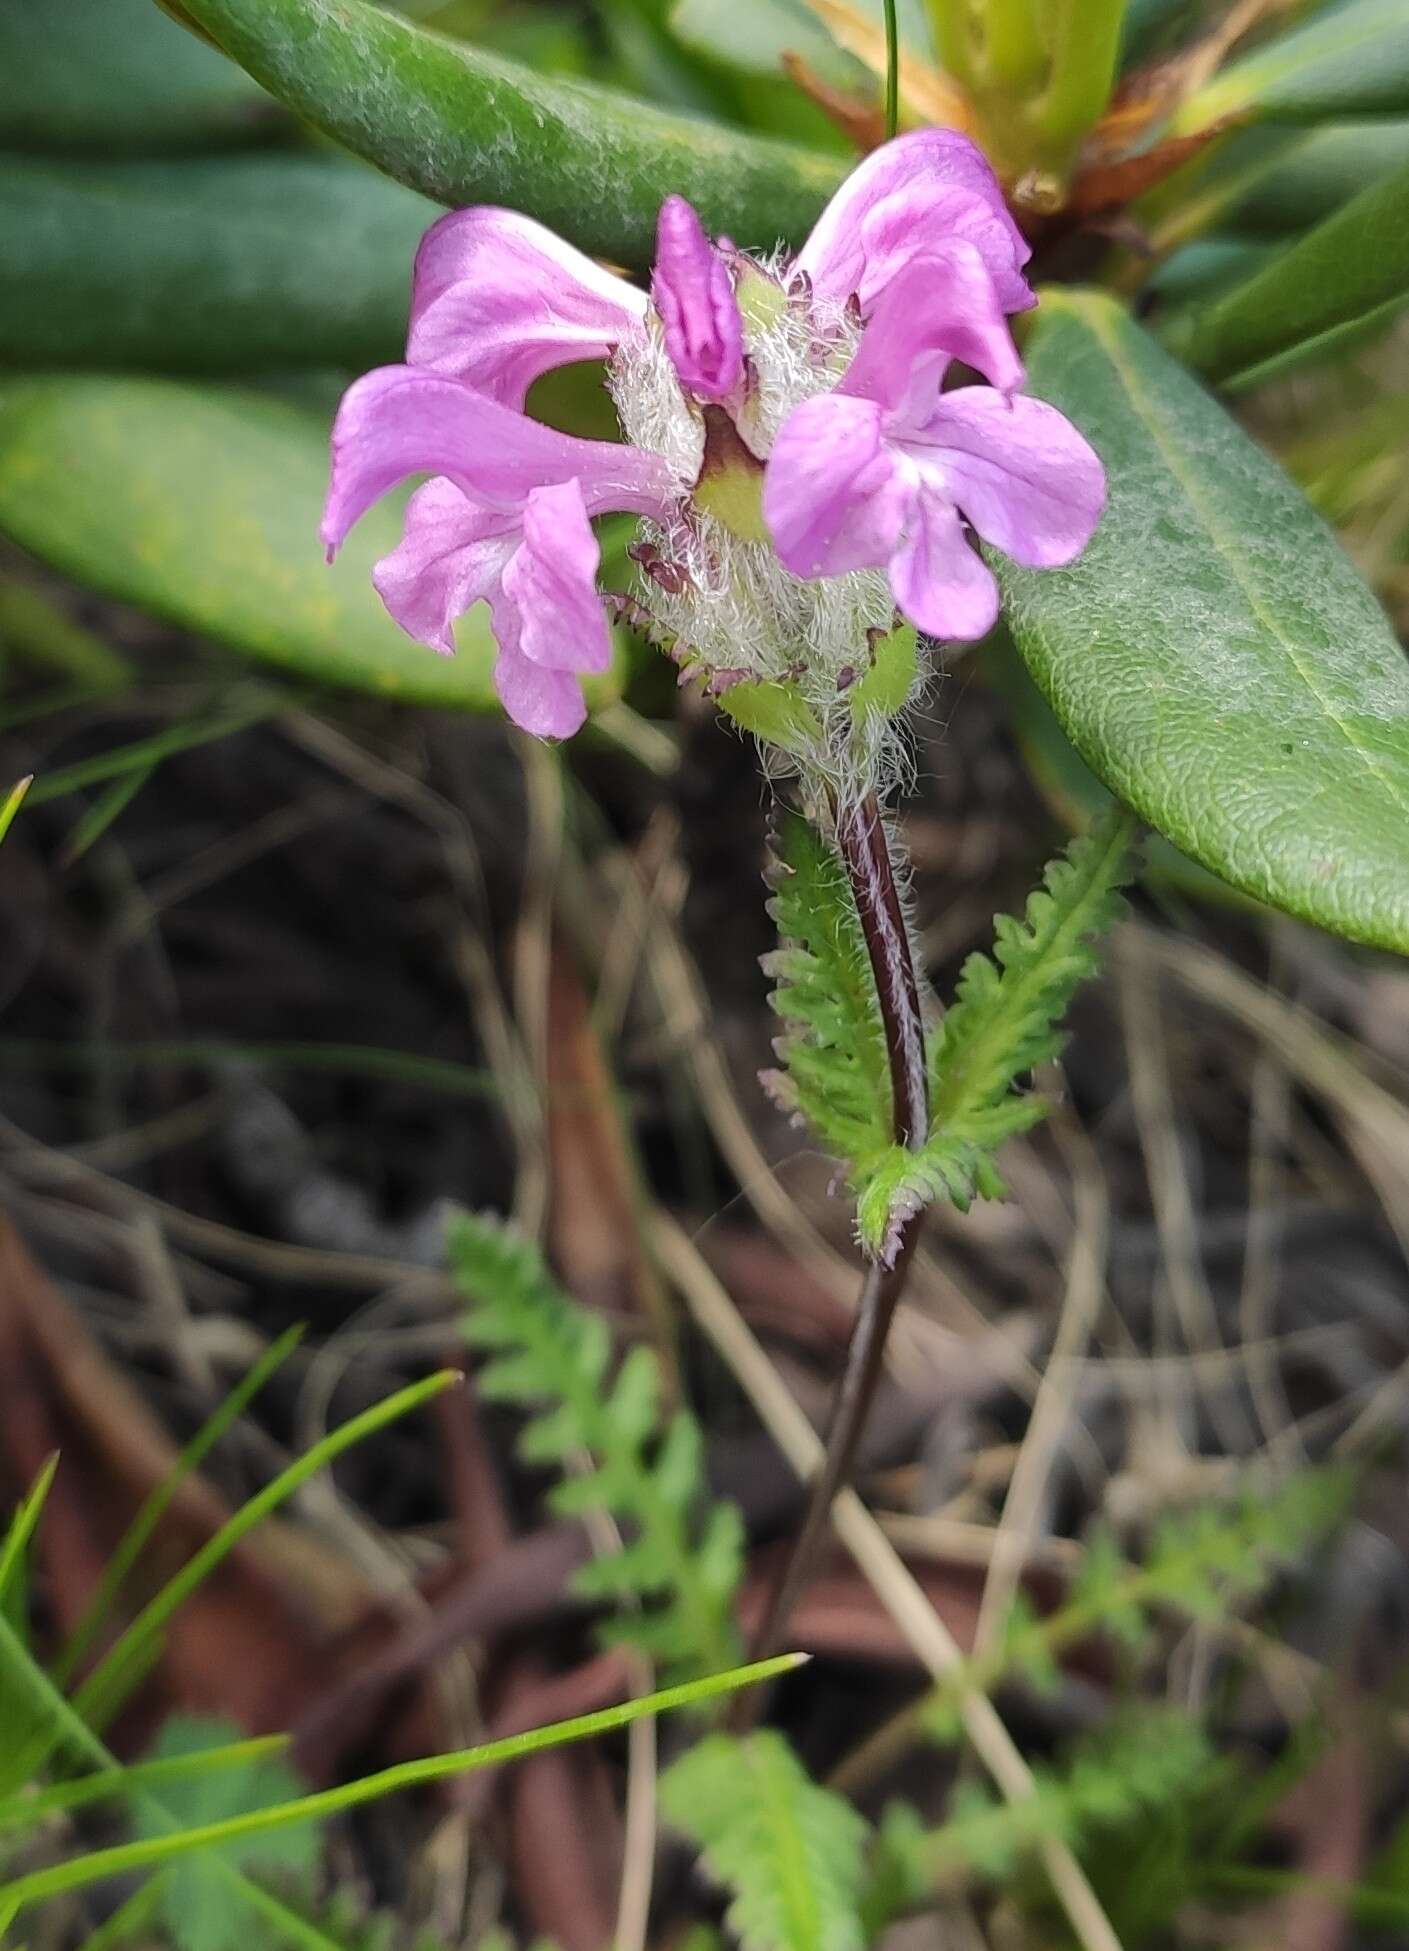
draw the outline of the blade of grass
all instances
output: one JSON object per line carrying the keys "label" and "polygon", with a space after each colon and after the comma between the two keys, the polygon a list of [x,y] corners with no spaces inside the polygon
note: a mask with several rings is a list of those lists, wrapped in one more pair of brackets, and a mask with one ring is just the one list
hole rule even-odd
{"label": "blade of grass", "polygon": [[157,762],[153,761],[118,776],[74,824],[60,857],[60,868],[71,868],[89,850],[149,781],[157,770]]}
{"label": "blade of grass", "polygon": [[12,787],[0,808],[0,841],[4,838],[22,802],[33,784],[33,774],[22,778]]}
{"label": "blade of grass", "polygon": [[164,1875],[159,1872],[142,1885],[94,1932],[84,1939],[79,1951],[111,1951],[133,1938],[154,1920],[162,1895]]}
{"label": "blade of grass", "polygon": [[299,1344],[305,1329],[297,1324],[276,1340],[221,1402],[182,1451],[165,1478],[145,1500],[108,1561],[97,1590],[51,1668],[52,1677],[61,1688],[67,1684],[111,1610],[121,1588],[182,1485],[194,1474],[210,1451]]}
{"label": "blade of grass", "polygon": [[0,1549],[0,1611],[4,1608],[10,1582],[23,1561],[24,1554],[48,1495],[60,1459],[55,1451],[43,1465],[30,1491],[18,1507]]}
{"label": "blade of grass", "polygon": [[258,1523],[343,1452],[463,1380],[460,1370],[443,1370],[400,1391],[340,1426],[287,1468],[279,1476],[241,1507],[166,1585],[137,1616],[73,1696],[76,1714],[99,1730],[114,1706],[123,1670],[131,1660],[140,1659],[184,1601]]}
{"label": "blade of grass", "polygon": [[132,771],[148,771],[173,754],[212,742],[291,708],[295,701],[290,697],[262,692],[227,710],[197,721],[184,723],[49,773],[33,789],[32,803],[39,804],[89,785],[103,784]]}
{"label": "blade of grass", "polygon": [[[0,1677],[8,1669],[46,1715],[55,1733],[50,1746],[63,1744],[70,1753],[81,1754],[100,1771],[121,1771],[121,1764],[36,1663],[9,1623],[0,1615]],[[232,1865],[221,1864],[217,1866],[248,1902],[272,1918],[288,1942],[309,1951],[344,1951],[344,1947],[286,1908]],[[137,1798],[169,1832],[180,1832],[177,1820],[149,1790]],[[13,1889],[0,1889],[0,1942],[21,1907],[13,1899]]]}
{"label": "blade of grass", "polygon": [[113,697],[111,686],[69,682],[45,687],[0,710],[0,730],[11,731],[41,718]]}
{"label": "blade of grass", "polygon": [[142,1790],[235,1767],[286,1751],[291,1737],[277,1732],[187,1754],[167,1756],[152,1761],[111,1768],[0,1800],[0,1830],[29,1827],[50,1814],[72,1811],[98,1801],[123,1797]]}
{"label": "blade of grass", "polygon": [[622,1728],[643,1716],[689,1706],[769,1679],[804,1663],[806,1655],[786,1654],[773,1659],[642,1696],[622,1704],[463,1751],[398,1764],[356,1781],[301,1797],[287,1803],[161,1837],[126,1843],[29,1873],[0,1888],[0,1903],[15,1910],[112,1875],[133,1873],[164,1865],[189,1852],[309,1820],[325,1819],[403,1789],[507,1763],[548,1748]]}
{"label": "blade of grass", "polygon": [[885,128],[887,141],[895,138],[898,128],[899,39],[896,0],[883,0],[886,48],[885,101]]}

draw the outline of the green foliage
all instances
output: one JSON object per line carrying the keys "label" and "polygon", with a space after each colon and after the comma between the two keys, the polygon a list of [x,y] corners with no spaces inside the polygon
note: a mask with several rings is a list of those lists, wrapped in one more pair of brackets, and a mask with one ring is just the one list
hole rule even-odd
{"label": "green foliage", "polygon": [[552,1492],[553,1507],[566,1516],[602,1509],[620,1523],[626,1536],[620,1550],[597,1557],[576,1575],[581,1594],[617,1607],[607,1637],[636,1645],[672,1675],[722,1670],[738,1657],[733,1605],[742,1565],[743,1530],[736,1506],[707,1502],[701,1433],[689,1413],[681,1409],[662,1424],[658,1362],[651,1349],[635,1347],[613,1375],[610,1335],[601,1317],[573,1303],[551,1277],[536,1247],[491,1218],[461,1215],[448,1235],[451,1264],[459,1288],[471,1304],[462,1323],[468,1340],[492,1354],[477,1378],[483,1395],[537,1411],[520,1435],[520,1451],[529,1462],[584,1472],[565,1475]]}
{"label": "green foliage", "polygon": [[[624,1703],[466,1750],[404,1762],[353,1781],[267,1807],[251,1809],[185,1829],[152,1797],[153,1833],[130,1842],[69,1857],[0,1884],[0,1930],[22,1908],[113,1877],[166,1871],[190,1857],[271,1836],[292,1827],[344,1813],[397,1792],[496,1766],[563,1744],[619,1730],[646,1716],[700,1704],[749,1685],[761,1683],[798,1666],[801,1655],[784,1655],[628,1700]],[[107,1790],[124,1771],[37,1667],[29,1660],[29,1675],[59,1726],[66,1748],[97,1762]],[[288,1938],[308,1951],[336,1951],[324,1936],[219,1854],[211,1858],[225,1878],[240,1880],[250,1902],[275,1924],[278,1939]],[[16,1642],[10,1628],[0,1619],[0,1666],[13,1657]]]}
{"label": "green foliage", "polygon": [[1347,1470],[1326,1468],[1303,1470],[1276,1487],[1249,1486],[1227,1501],[1210,1501],[1164,1516],[1154,1525],[1145,1557],[1137,1566],[1126,1563],[1109,1534],[1097,1532],[1067,1602],[1077,1622],[1089,1621],[1136,1645],[1144,1633],[1133,1607],[1144,1613],[1166,1607],[1201,1619],[1215,1619],[1261,1592],[1276,1573],[1315,1545],[1344,1516],[1355,1481]]}
{"label": "green foliage", "polygon": [[280,112],[238,69],[164,16],[152,0],[63,0],[61,5],[36,7],[31,0],[0,0],[0,143],[4,148],[120,156],[176,152],[278,132]]}
{"label": "green foliage", "polygon": [[1093,941],[1118,918],[1122,905],[1118,890],[1131,871],[1130,819],[1114,808],[1046,868],[1042,885],[1029,898],[1023,919],[997,917],[993,956],[973,953],[964,964],[954,1002],[929,1039],[931,1128],[925,1148],[916,1153],[892,1145],[868,1166],[858,1189],[858,1230],[867,1249],[888,1258],[904,1220],[935,1199],[947,1198],[964,1211],[974,1196],[1000,1197],[1004,1189],[992,1158],[1004,1140],[1040,1120],[1048,1108],[1040,1096],[1018,1094],[1014,1086],[1035,1066],[1057,1055],[1063,1041],[1059,1025],[1077,987],[1098,969]]}
{"label": "green foliage", "polygon": [[774,983],[769,1002],[786,1027],[774,1047],[783,1068],[765,1079],[779,1104],[804,1120],[820,1145],[858,1167],[889,1147],[891,1138],[891,1091],[884,1034],[874,982],[851,890],[839,859],[822,835],[798,814],[782,812],[774,829],[770,911],[782,945],[764,959],[763,967]]}
{"label": "green foliage", "polygon": [[770,1730],[739,1738],[717,1733],[698,1743],[669,1769],[660,1782],[660,1803],[666,1817],[700,1847],[705,1868],[730,1891],[727,1924],[746,1951],[861,1951],[864,1940],[860,1903],[868,1826],[847,1801],[813,1783],[783,1736]]}
{"label": "green foliage", "polygon": [[[317,1868],[322,1843],[316,1826],[311,1823],[272,1831],[196,1853],[166,1869],[162,1878],[161,1911],[176,1951],[239,1951],[252,1932],[257,1939],[261,1924],[260,1914],[221,1871],[226,1864],[261,1876],[274,1871],[295,1890],[306,1890]],[[163,1810],[185,1827],[200,1827],[294,1799],[302,1786],[290,1768],[275,1757],[188,1778],[179,1789],[167,1788]],[[197,1755],[237,1740],[240,1731],[231,1724],[190,1716],[173,1716],[165,1723],[153,1754],[157,1760]],[[136,1812],[136,1834],[148,1838],[166,1833],[170,1825],[139,1802]]]}
{"label": "green foliage", "polygon": [[495,648],[483,608],[460,622],[457,658],[438,658],[407,637],[389,618],[369,584],[372,563],[395,546],[401,526],[394,505],[370,509],[330,568],[315,541],[327,480],[327,423],[320,415],[272,398],[134,378],[85,376],[11,380],[0,386],[0,530],[32,555],[82,583],[282,669],[296,679],[415,704],[497,712],[491,677]]}
{"label": "green foliage", "polygon": [[878,998],[852,893],[840,862],[824,838],[796,814],[782,814],[775,833],[771,909],[782,943],[763,963],[775,984],[769,1001],[786,1028],[774,1046],[783,1067],[766,1079],[777,1102],[804,1120],[819,1142],[848,1163],[861,1243],[869,1254],[890,1257],[902,1223],[930,1202],[945,1197],[964,1210],[975,1195],[1000,1197],[1003,1187],[992,1158],[1005,1139],[1039,1120],[1047,1108],[1039,1097],[1014,1092],[1020,1077],[1061,1048],[1059,1024],[1074,991],[1097,967],[1092,941],[1120,912],[1117,890],[1130,870],[1130,821],[1113,809],[1048,868],[1021,921],[998,917],[993,958],[977,953],[966,963],[953,1007],[930,1035],[931,1134],[924,1148],[912,1152],[891,1138],[891,1086]]}
{"label": "green foliage", "polygon": [[[423,198],[343,158],[278,153],[122,164],[8,159],[0,183],[0,252],[14,279],[13,294],[0,313],[0,364],[9,369],[95,368],[223,377],[374,365],[399,359],[404,348],[410,268],[421,235],[440,212]],[[155,17],[154,0],[142,0],[142,12]],[[196,43],[170,26],[176,42]]]}
{"label": "green foliage", "polygon": [[1077,1747],[1064,1770],[1036,1769],[1031,1794],[1005,1803],[979,1782],[965,1781],[955,1791],[944,1823],[928,1829],[908,1805],[891,1805],[882,1819],[867,1909],[873,1926],[884,1920],[876,1914],[922,1903],[942,1884],[975,1876],[994,1882],[1010,1882],[1034,1849],[1047,1842],[1086,1847],[1097,1833],[1137,1828],[1150,1813],[1209,1777],[1213,1759],[1206,1736],[1187,1712],[1150,1707],[1124,1714]]}
{"label": "green foliage", "polygon": [[842,174],[839,164],[828,157],[662,110],[644,101],[581,81],[564,81],[429,33],[362,0],[344,0],[334,9],[321,0],[182,0],[183,11],[288,108],[399,180],[446,204],[502,203],[527,211],[585,248],[636,269],[649,264],[663,186],[689,197],[711,231],[728,231],[741,245],[771,248],[781,235],[800,240]]}
{"label": "green foliage", "polygon": [[1226,118],[1256,115],[1283,123],[1332,121],[1357,116],[1398,114],[1409,108],[1409,20],[1400,0],[1349,0],[1349,4],[1324,5],[1294,31],[1272,38],[1216,74],[1183,105],[1173,123],[1175,132],[1206,128]]}
{"label": "green foliage", "polygon": [[1102,455],[1110,499],[1091,543],[1076,563],[1060,572],[1032,572],[995,559],[1013,639],[1073,745],[1110,791],[1202,865],[1248,894],[1357,941],[1409,950],[1409,668],[1386,618],[1354,567],[1289,479],[1170,356],[1104,297],[1066,291],[1048,293],[1026,349],[1032,390],[1068,414]]}
{"label": "green foliage", "polygon": [[926,1704],[925,1718],[931,1737],[948,1742],[959,1737],[958,1704],[966,1688],[989,1690],[1015,1672],[1040,1691],[1055,1684],[1058,1654],[1080,1641],[1101,1633],[1135,1657],[1150,1651],[1165,1612],[1214,1622],[1263,1592],[1279,1571],[1303,1557],[1343,1518],[1354,1482],[1349,1472],[1326,1468],[1305,1470],[1274,1487],[1248,1487],[1226,1500],[1213,1500],[1164,1516],[1153,1526],[1143,1559],[1129,1558],[1108,1527],[1097,1528],[1088,1539],[1080,1568],[1059,1608],[1040,1616],[1021,1593],[1010,1608],[1001,1644],[988,1657],[967,1662]]}
{"label": "green foliage", "polygon": [[1409,162],[1381,181],[1373,184],[1246,280],[1178,321],[1171,342],[1191,365],[1231,386],[1243,387],[1325,358],[1383,328],[1409,301]]}
{"label": "green foliage", "polygon": [[309,1480],[351,1448],[445,1391],[459,1380],[454,1370],[442,1370],[399,1390],[336,1427],[294,1460],[228,1518],[142,1608],[84,1679],[73,1696],[73,1710],[92,1728],[102,1727],[160,1654],[165,1625],[202,1583],[264,1518],[272,1514]]}
{"label": "green foliage", "polygon": [[[1076,751],[1028,671],[1006,631],[1000,628],[987,641],[980,652],[981,668],[1001,700],[1005,716],[1035,784],[1066,830],[1082,832],[1113,805],[1112,797]],[[1168,885],[1203,902],[1249,909],[1249,900],[1176,849],[1160,834],[1148,833],[1138,851],[1139,878],[1143,884]]]}
{"label": "green foliage", "polygon": [[0,800],[0,840],[3,840],[31,785],[31,777],[27,776],[16,783]]}

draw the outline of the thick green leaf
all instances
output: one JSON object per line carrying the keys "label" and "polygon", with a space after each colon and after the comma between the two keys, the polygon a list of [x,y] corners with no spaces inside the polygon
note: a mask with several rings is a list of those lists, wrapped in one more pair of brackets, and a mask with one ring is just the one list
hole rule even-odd
{"label": "thick green leaf", "polygon": [[[983,678],[1001,698],[1007,721],[1032,779],[1048,807],[1068,831],[1082,834],[1112,809],[1112,797],[1072,745],[1004,630],[1000,628],[985,642],[978,659]],[[1170,844],[1161,834],[1149,835],[1139,852],[1138,878],[1148,884],[1167,886],[1199,899],[1248,909],[1255,904]]]}
{"label": "thick green leaf", "polygon": [[1409,10],[1402,0],[1352,0],[1352,4],[1327,8],[1298,29],[1264,44],[1220,73],[1186,102],[1172,124],[1176,133],[1204,128],[1227,117],[1251,114],[1282,121],[1319,122],[1364,115],[1391,115],[1409,112]]}
{"label": "thick green leaf", "polygon": [[1122,26],[1120,60],[1121,72],[1144,65],[1172,51],[1197,33],[1200,14],[1198,0],[1127,0]]}
{"label": "thick green leaf", "polygon": [[[877,77],[854,56],[845,51],[806,0],[675,0],[670,15],[671,26],[682,43],[702,56],[760,74],[779,76],[784,53],[794,53],[806,62],[810,70],[829,83],[859,93],[877,93]],[[900,41],[927,60],[932,60],[932,43],[922,0],[895,0]],[[853,0],[857,16],[884,30],[884,10],[881,0]]]}
{"label": "thick green leaf", "polygon": [[333,567],[324,564],[316,530],[326,481],[326,423],[297,407],[263,397],[150,380],[84,377],[69,379],[17,379],[0,386],[0,530],[47,563],[87,585],[284,668],[294,677],[414,703],[478,710],[496,710],[490,678],[494,648],[482,605],[460,624],[458,658],[446,659],[407,638],[385,614],[368,581],[372,561],[395,544],[400,525],[394,506],[381,505],[364,517]]}
{"label": "thick green leaf", "polygon": [[686,117],[592,84],[548,77],[438,36],[357,0],[182,0],[185,12],[279,99],[391,175],[448,205],[498,201],[530,212],[582,246],[635,268],[650,263],[660,199],[670,190],[689,196],[710,229],[726,231],[742,245],[764,246],[805,233],[844,171],[840,161]]}
{"label": "thick green leaf", "polygon": [[[1158,299],[1162,310],[1172,311],[1176,307],[1207,306],[1231,288],[1240,287],[1278,254],[1278,246],[1272,240],[1226,235],[1199,238],[1181,247],[1153,271],[1143,287],[1144,294]],[[1181,323],[1187,315],[1181,310]]]}
{"label": "thick green leaf", "polygon": [[1242,231],[1277,234],[1298,231],[1328,218],[1356,195],[1409,162],[1409,119],[1321,127],[1304,133],[1234,198],[1229,219]]}
{"label": "thick green leaf", "polygon": [[861,92],[875,83],[862,64],[839,47],[821,20],[802,0],[677,0],[670,14],[670,27],[683,46],[710,61],[722,61],[749,72],[780,77],[784,52],[794,53],[806,61],[810,69],[832,85]]}
{"label": "thick green leaf", "polygon": [[1409,121],[1393,120],[1333,125],[1312,129],[1264,123],[1236,130],[1210,146],[1138,203],[1135,212],[1155,252],[1162,254],[1217,227],[1249,235],[1279,237],[1300,232],[1331,216],[1353,197],[1409,161]]}
{"label": "thick green leaf", "polygon": [[1115,794],[1210,871],[1258,898],[1359,941],[1409,952],[1409,666],[1372,594],[1298,490],[1179,365],[1099,293],[1049,292],[1028,345],[1032,390],[1067,413],[1095,445],[1107,468],[1111,500],[1092,542],[1074,565],[1063,571],[1026,571],[997,558],[1012,633],[1033,675],[1083,758]]}
{"label": "thick green leaf", "polygon": [[184,33],[149,0],[0,0],[0,145],[57,152],[115,155],[146,155],[254,139],[286,119],[269,97],[200,41]]}
{"label": "thick green leaf", "polygon": [[1170,330],[1170,343],[1197,369],[1226,383],[1247,384],[1315,358],[1325,357],[1391,319],[1409,300],[1409,165],[1408,161],[1392,175],[1370,187],[1255,274]]}
{"label": "thick green leaf", "polygon": [[356,368],[398,359],[404,342],[411,262],[422,231],[440,214],[436,206],[368,169],[332,158],[270,154],[162,163],[11,162],[0,176],[0,250],[9,294],[0,312],[0,361],[11,367],[141,369],[222,375],[333,366]]}

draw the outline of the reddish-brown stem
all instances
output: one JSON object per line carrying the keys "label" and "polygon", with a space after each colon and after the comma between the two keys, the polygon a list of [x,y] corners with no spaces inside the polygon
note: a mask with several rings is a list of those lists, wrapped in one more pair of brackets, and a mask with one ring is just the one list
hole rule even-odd
{"label": "reddish-brown stem", "polygon": [[[873,793],[853,809],[837,812],[837,843],[853,894],[880,1005],[892,1091],[892,1122],[896,1143],[916,1149],[926,1141],[929,1117],[925,1040],[918,981],[880,808]],[[811,1576],[835,1497],[847,1482],[882,1367],[885,1341],[908,1275],[921,1224],[919,1215],[904,1227],[890,1267],[872,1265],[865,1276],[843,1371],[833,1401],[822,1464],[811,1489],[803,1520],[778,1577],[749,1652],[750,1659],[765,1658],[780,1646],[791,1610]],[[761,1706],[758,1688],[736,1696],[732,1723],[739,1731],[751,1725]]]}
{"label": "reddish-brown stem", "polygon": [[873,792],[853,809],[837,813],[837,843],[852,890],[875,982],[884,1028],[892,1091],[892,1125],[897,1144],[919,1149],[928,1137],[929,1112],[924,1030],[918,981],[880,807]]}

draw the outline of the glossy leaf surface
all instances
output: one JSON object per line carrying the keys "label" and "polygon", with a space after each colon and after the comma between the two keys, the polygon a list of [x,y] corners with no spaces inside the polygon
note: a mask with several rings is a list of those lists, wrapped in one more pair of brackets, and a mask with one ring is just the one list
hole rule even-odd
{"label": "glossy leaf surface", "polygon": [[1409,665],[1373,595],[1298,489],[1184,370],[1110,300],[1092,292],[1048,292],[1027,350],[1032,390],[1067,412],[1103,456],[1111,489],[1108,509],[1084,555],[1066,571],[1024,571],[996,557],[1014,640],[1068,736],[1103,783],[1184,852],[1247,893],[1353,939],[1409,952]]}
{"label": "glossy leaf surface", "polygon": [[0,530],[48,564],[89,586],[280,667],[294,678],[419,704],[497,711],[490,680],[494,647],[482,605],[460,625],[458,657],[446,659],[409,639],[387,617],[369,583],[371,563],[395,544],[400,524],[393,505],[375,507],[358,525],[335,566],[325,565],[316,533],[327,471],[326,423],[299,407],[257,396],[145,379],[93,378],[12,380],[0,388]]}
{"label": "glossy leaf surface", "polygon": [[7,301],[0,309],[0,361],[13,367],[132,369],[222,375],[340,366],[353,369],[399,359],[404,344],[412,260],[421,234],[440,211],[423,198],[361,166],[331,158],[266,154],[123,164],[12,161],[0,175],[0,260],[6,265]]}
{"label": "glossy leaf surface", "polygon": [[550,77],[433,34],[358,0],[182,0],[184,11],[277,98],[388,174],[445,204],[500,203],[527,211],[585,248],[636,269],[650,263],[659,204],[670,190],[689,197],[711,230],[726,231],[741,245],[765,246],[803,236],[844,171],[839,160],[676,114],[594,84]]}

